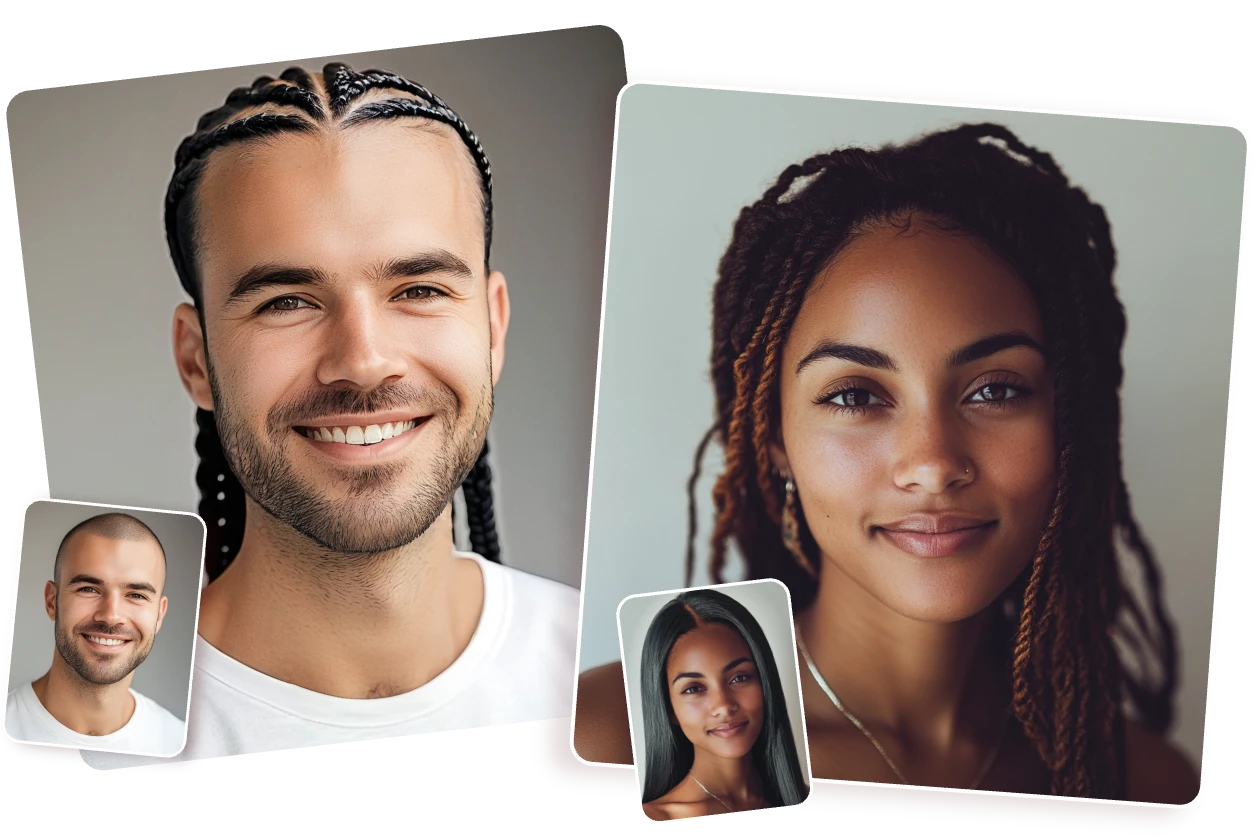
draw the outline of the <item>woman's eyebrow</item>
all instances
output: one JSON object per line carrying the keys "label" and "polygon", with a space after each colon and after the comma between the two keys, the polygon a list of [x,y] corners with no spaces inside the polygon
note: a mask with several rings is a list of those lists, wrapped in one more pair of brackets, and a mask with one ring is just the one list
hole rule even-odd
{"label": "woman's eyebrow", "polygon": [[895,372],[898,368],[888,355],[878,350],[853,344],[841,343],[824,340],[820,343],[798,363],[796,370],[798,376],[808,365],[825,358],[833,358],[844,361],[850,361],[863,366]]}
{"label": "woman's eyebrow", "polygon": [[[798,376],[808,365],[825,358],[832,358],[894,373],[899,370],[891,357],[884,352],[859,345],[823,340],[799,362],[796,369]],[[1044,347],[1023,330],[1015,330],[986,336],[952,352],[947,359],[948,367],[958,367],[987,357],[1012,347],[1023,346],[1035,350],[1044,357],[1049,355]]]}
{"label": "woman's eyebrow", "polygon": [[688,678],[701,679],[705,678],[703,674],[698,672],[683,672],[676,675],[671,682],[671,685],[681,679]]}
{"label": "woman's eyebrow", "polygon": [[[723,673],[731,670],[744,663],[751,663],[751,659],[747,657],[739,657],[726,665],[721,669]],[[704,674],[697,672],[683,672],[676,675],[671,682],[671,685],[681,679],[689,678],[696,679],[704,679]]]}
{"label": "woman's eyebrow", "polygon": [[951,353],[947,360],[948,367],[958,367],[985,358],[1012,347],[1022,346],[1031,348],[1046,358],[1047,350],[1027,333],[1021,330],[1016,330],[987,336],[971,343]]}

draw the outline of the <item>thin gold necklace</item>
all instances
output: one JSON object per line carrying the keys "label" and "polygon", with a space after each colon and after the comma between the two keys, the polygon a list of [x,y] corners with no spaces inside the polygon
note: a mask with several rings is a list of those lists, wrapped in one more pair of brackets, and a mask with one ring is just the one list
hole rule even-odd
{"label": "thin gold necklace", "polygon": [[721,803],[728,811],[733,813],[735,809],[731,808],[722,798],[713,793],[698,780],[694,775],[689,772],[688,774],[701,788],[706,794]]}
{"label": "thin gold necklace", "polygon": [[[902,784],[911,784],[893,761],[878,740],[856,716],[844,707],[839,698],[822,676],[808,651],[798,628],[796,635],[798,647],[814,680],[834,705],[871,743]],[[976,789],[991,770],[1003,743],[1010,715],[1009,707],[1003,717],[1002,726],[997,740],[977,775],[967,789]]]}

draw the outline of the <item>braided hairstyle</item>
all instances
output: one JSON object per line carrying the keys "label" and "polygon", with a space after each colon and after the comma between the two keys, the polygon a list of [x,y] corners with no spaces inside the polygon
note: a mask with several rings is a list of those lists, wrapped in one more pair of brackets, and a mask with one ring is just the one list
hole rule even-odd
{"label": "braided hairstyle", "polygon": [[[478,138],[458,114],[428,89],[393,73],[376,70],[357,72],[342,63],[329,63],[318,78],[298,67],[289,68],[277,78],[261,75],[251,86],[233,89],[222,106],[202,115],[194,132],[180,143],[165,200],[165,223],[168,246],[180,283],[192,298],[204,325],[200,280],[197,269],[197,228],[196,191],[209,157],[216,150],[232,144],[280,134],[331,131],[373,120],[416,118],[442,123],[454,129],[469,153],[479,175],[484,222],[485,262],[488,271],[492,232],[492,182],[490,162]],[[198,409],[196,451],[201,459],[195,477],[201,498],[198,509],[208,528],[206,568],[210,581],[219,576],[239,551],[245,528],[245,492],[227,463],[213,413]],[[472,550],[494,562],[500,562],[495,523],[487,442],[462,485]],[[372,91],[382,91],[378,97],[365,96]]]}
{"label": "braided hairstyle", "polygon": [[[720,582],[731,540],[744,560],[746,578],[776,577],[788,585],[798,607],[810,604],[817,593],[818,546],[804,527],[800,536],[808,569],[795,559],[780,537],[785,493],[770,458],[779,423],[778,380],[785,342],[811,283],[832,257],[871,225],[902,222],[910,212],[983,240],[1008,262],[1031,290],[1046,328],[1054,389],[1057,476],[1052,508],[1030,565],[1006,593],[1006,614],[997,616],[995,646],[1009,675],[1014,714],[1049,771],[1052,794],[1109,798],[1123,795],[1122,703],[1151,731],[1166,733],[1172,719],[1172,697],[1178,678],[1177,648],[1152,550],[1135,522],[1121,466],[1119,386],[1126,319],[1112,283],[1116,260],[1106,212],[1070,182],[1050,155],[1023,143],[1003,125],[973,124],[929,134],[907,145],[835,150],[788,167],[758,201],[740,211],[714,287],[710,370],[716,393],[716,421],[699,445],[689,486],[690,514],[686,574],[694,574],[695,492],[704,451],[715,435],[725,450],[725,466],[713,489],[716,519],[709,547],[709,574]],[[1145,597],[1140,601],[1122,578],[1117,539],[1137,561]]]}

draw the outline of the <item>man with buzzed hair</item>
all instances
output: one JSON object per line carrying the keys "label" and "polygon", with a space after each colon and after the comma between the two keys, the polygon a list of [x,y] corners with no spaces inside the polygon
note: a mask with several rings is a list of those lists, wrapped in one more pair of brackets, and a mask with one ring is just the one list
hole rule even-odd
{"label": "man with buzzed hair", "polygon": [[15,740],[156,756],[173,756],[183,748],[185,724],[158,704],[130,688],[133,673],[150,652],[168,606],[163,594],[167,561],[159,539],[143,522],[127,514],[109,513],[87,519],[70,530],[61,542],[54,563],[53,578],[44,585],[45,610],[54,623],[55,649],[51,669],[33,682],[19,687],[8,696],[5,721],[8,732]]}

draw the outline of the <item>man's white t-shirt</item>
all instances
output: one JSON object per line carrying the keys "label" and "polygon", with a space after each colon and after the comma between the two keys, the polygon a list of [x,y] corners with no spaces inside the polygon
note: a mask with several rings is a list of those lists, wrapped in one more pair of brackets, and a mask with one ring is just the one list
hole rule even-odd
{"label": "man's white t-shirt", "polygon": [[27,683],[9,693],[6,705],[5,724],[8,734],[17,741],[68,746],[86,749],[128,753],[148,756],[169,757],[179,752],[185,741],[185,723],[161,706],[133,689],[129,690],[135,701],[135,709],[127,723],[116,732],[98,736],[81,734],[61,724],[41,703],[31,684]]}
{"label": "man's white t-shirt", "polygon": [[[371,699],[348,699],[321,694],[274,678],[253,669],[219,651],[202,638],[197,638],[187,746],[178,759],[196,759],[561,717],[570,715],[577,639],[578,594],[575,588],[490,562],[473,553],[458,554],[477,561],[483,576],[483,604],[480,619],[466,648],[448,668],[426,684],[400,695]],[[85,753],[83,757],[93,767],[103,768],[135,764],[111,756]]]}

